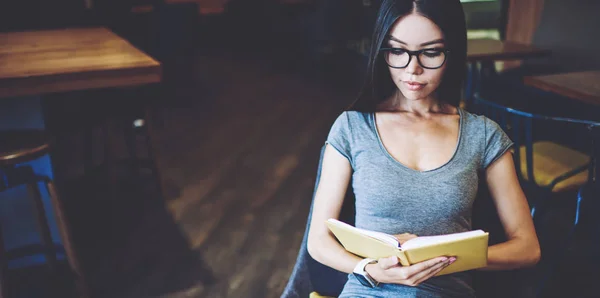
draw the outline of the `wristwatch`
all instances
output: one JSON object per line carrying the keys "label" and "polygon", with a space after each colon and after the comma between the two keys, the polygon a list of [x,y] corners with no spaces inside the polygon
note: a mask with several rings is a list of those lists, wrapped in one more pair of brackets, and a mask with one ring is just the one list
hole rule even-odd
{"label": "wristwatch", "polygon": [[368,258],[364,258],[366,259],[361,260],[355,267],[353,271],[353,276],[357,278],[357,279],[362,285],[373,288],[373,287],[377,287],[379,283],[370,276],[365,270],[366,265],[374,263],[378,262],[376,261],[378,260]]}

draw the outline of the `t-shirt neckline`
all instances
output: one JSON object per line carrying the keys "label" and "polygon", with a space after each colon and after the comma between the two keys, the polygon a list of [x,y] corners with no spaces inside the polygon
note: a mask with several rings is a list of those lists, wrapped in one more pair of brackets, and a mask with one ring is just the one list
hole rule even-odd
{"label": "t-shirt neckline", "polygon": [[384,146],[380,136],[379,131],[377,127],[375,116],[375,112],[369,113],[369,117],[373,131],[376,136],[379,147],[383,154],[390,160],[400,168],[406,171],[414,173],[423,175],[438,172],[449,166],[456,158],[463,142],[462,140],[464,124],[464,117],[462,109],[458,106],[457,108],[459,116],[459,131],[457,141],[454,150],[454,152],[450,159],[443,164],[439,166],[432,169],[422,171],[414,169],[405,165],[394,158]]}

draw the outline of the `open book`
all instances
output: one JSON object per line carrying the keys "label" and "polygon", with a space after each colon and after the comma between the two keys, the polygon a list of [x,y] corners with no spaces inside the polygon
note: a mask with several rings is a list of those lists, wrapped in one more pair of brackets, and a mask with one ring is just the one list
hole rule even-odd
{"label": "open book", "polygon": [[364,258],[370,258],[377,259],[396,255],[403,266],[407,266],[440,256],[457,257],[456,261],[441,271],[436,275],[442,275],[485,267],[487,263],[487,254],[489,233],[479,230],[443,235],[418,237],[407,241],[401,245],[393,235],[361,229],[352,226],[335,219],[329,219],[326,223],[328,227],[347,251]]}

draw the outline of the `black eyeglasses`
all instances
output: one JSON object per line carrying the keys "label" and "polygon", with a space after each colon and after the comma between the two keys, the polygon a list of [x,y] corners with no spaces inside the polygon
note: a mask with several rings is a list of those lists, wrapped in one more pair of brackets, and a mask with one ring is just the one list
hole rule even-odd
{"label": "black eyeglasses", "polygon": [[411,63],[412,56],[416,56],[420,66],[426,69],[437,69],[443,66],[446,61],[447,57],[451,50],[436,48],[423,49],[416,51],[411,51],[400,48],[381,48],[380,51],[384,56],[386,63],[393,68],[405,68]]}

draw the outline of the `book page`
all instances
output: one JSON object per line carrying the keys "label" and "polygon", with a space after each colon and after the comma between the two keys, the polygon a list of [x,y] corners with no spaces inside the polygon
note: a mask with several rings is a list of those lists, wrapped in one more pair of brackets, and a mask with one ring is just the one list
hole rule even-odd
{"label": "book page", "polygon": [[364,235],[374,238],[391,245],[395,247],[400,247],[398,240],[393,236],[385,233],[374,231],[357,228],[353,226],[335,219],[329,219],[328,221],[338,226],[353,230]]}
{"label": "book page", "polygon": [[475,230],[473,231],[443,235],[435,236],[426,236],[414,238],[407,241],[402,245],[402,249],[406,250],[407,249],[422,247],[431,245],[436,244],[450,242],[458,240],[465,239],[485,234],[485,232],[481,230]]}

